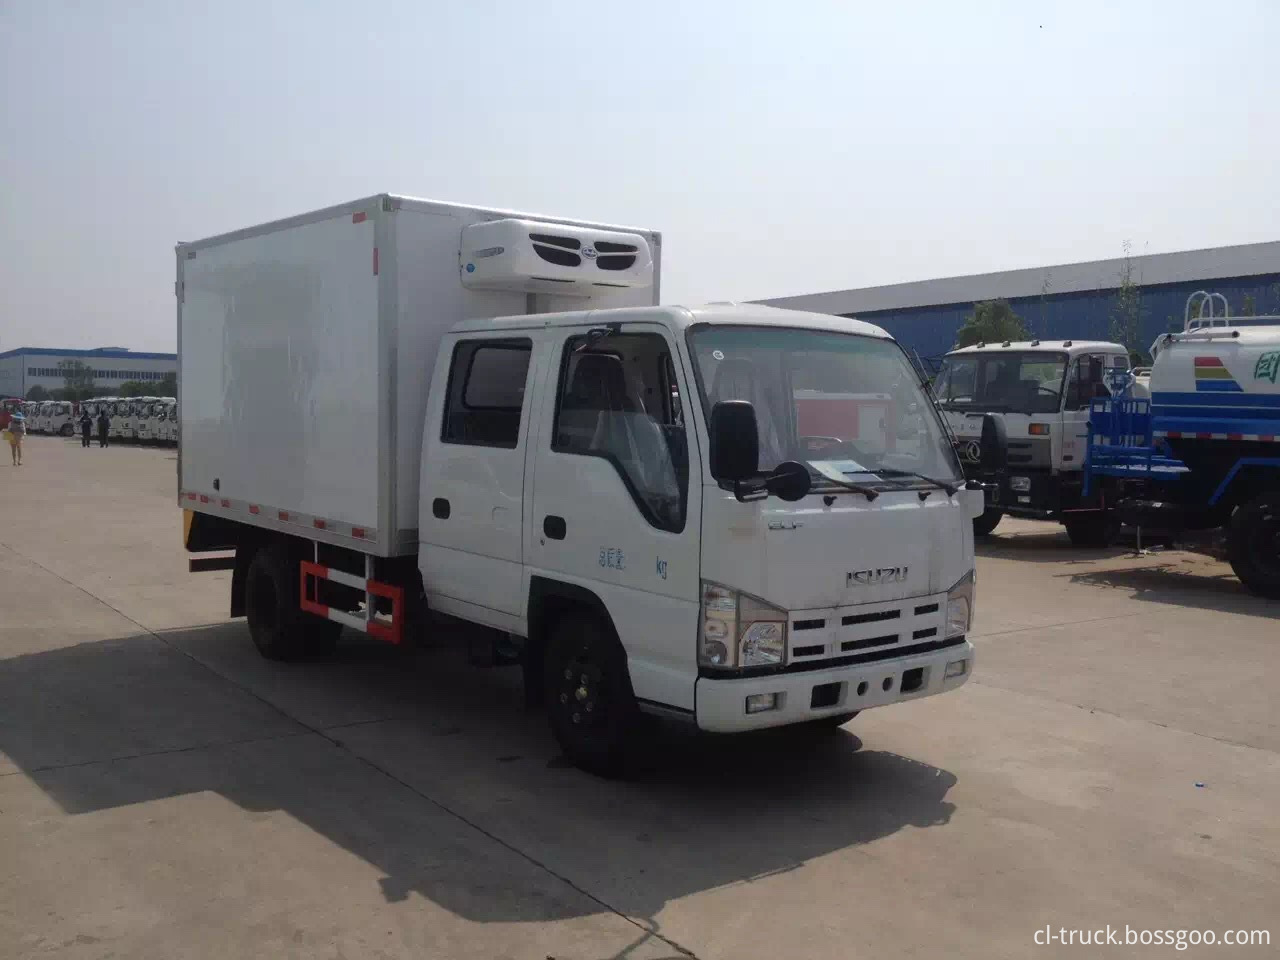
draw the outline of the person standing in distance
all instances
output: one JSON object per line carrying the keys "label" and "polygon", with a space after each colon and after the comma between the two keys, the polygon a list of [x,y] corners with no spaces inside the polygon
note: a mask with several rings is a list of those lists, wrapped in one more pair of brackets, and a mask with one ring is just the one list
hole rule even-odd
{"label": "person standing in distance", "polygon": [[100,448],[106,448],[108,445],[108,434],[110,426],[110,420],[104,408],[99,413],[97,420],[98,439]]}
{"label": "person standing in distance", "polygon": [[21,414],[14,414],[11,419],[6,433],[11,449],[12,459],[15,466],[22,465],[22,442],[26,432],[25,417]]}

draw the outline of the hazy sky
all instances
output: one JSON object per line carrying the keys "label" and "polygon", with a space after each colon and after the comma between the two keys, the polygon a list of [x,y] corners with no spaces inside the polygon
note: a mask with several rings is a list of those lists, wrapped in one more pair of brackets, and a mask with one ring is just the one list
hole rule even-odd
{"label": "hazy sky", "polygon": [[173,244],[383,191],[650,227],[664,231],[664,302],[749,299],[1120,255],[1123,240],[1148,253],[1274,239],[1280,234],[1280,67],[1280,2],[855,2],[499,2],[403,3],[0,0],[0,350],[19,345],[174,349]]}

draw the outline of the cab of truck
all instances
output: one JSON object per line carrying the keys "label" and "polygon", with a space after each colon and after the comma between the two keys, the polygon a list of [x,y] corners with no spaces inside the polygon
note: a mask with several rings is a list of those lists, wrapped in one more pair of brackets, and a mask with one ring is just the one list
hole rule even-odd
{"label": "cab of truck", "polygon": [[155,439],[154,432],[156,424],[155,419],[157,408],[156,398],[150,397],[142,397],[134,401],[133,428],[132,436],[140,442],[151,441]]}
{"label": "cab of truck", "polygon": [[69,437],[74,434],[75,405],[68,401],[55,401],[50,403],[46,432],[57,435]]}
{"label": "cab of truck", "polygon": [[[1102,504],[1083,497],[1083,477],[1090,402],[1109,395],[1120,377],[1129,382],[1129,355],[1122,345],[1107,342],[1034,340],[1025,342],[981,343],[947,353],[932,388],[952,432],[967,477],[984,485],[987,507],[974,524],[978,536],[990,534],[1004,515],[1063,522],[1073,543],[1102,546],[1114,536],[1118,525]],[[983,425],[995,419],[998,439],[983,446]]]}
{"label": "cab of truck", "polygon": [[154,442],[167,443],[175,441],[175,424],[176,402],[173,398],[162,398],[154,404],[150,437]]}
{"label": "cab of truck", "polygon": [[562,746],[584,768],[608,771],[617,763],[639,712],[678,717],[709,731],[732,732],[793,723],[840,724],[868,708],[943,692],[966,681],[974,659],[968,633],[974,600],[973,517],[983,509],[982,491],[968,488],[942,422],[901,348],[882,329],[854,320],[747,305],[714,305],[700,308],[650,307],[484,319],[459,323],[441,342],[422,434],[418,565],[430,609],[503,631],[525,646],[526,682],[539,688]]}

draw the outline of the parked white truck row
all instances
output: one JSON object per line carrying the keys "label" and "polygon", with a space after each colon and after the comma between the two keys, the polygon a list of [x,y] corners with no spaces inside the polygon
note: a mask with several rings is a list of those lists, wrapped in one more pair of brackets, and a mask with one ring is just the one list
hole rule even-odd
{"label": "parked white truck row", "polygon": [[972,520],[984,510],[981,488],[967,488],[944,425],[902,349],[882,329],[855,320],[748,305],[658,306],[661,240],[656,232],[381,195],[176,248],[180,407],[178,492],[185,528],[192,569],[232,568],[230,605],[263,655],[286,660],[327,651],[344,625],[398,644],[440,625],[523,665],[527,698],[545,703],[553,733],[574,763],[605,774],[623,769],[647,713],[721,733],[798,723],[814,729],[846,722],[861,710],[940,693],[966,682],[974,664],[969,632],[975,594]]}
{"label": "parked white truck row", "polygon": [[177,399],[170,397],[116,398],[109,397],[73,403],[69,401],[25,401],[22,405],[29,432],[70,437],[79,432],[79,418],[86,409],[94,421],[91,432],[97,437],[97,420],[100,412],[106,412],[110,422],[109,437],[114,439],[166,444],[177,444],[179,432],[178,408]]}

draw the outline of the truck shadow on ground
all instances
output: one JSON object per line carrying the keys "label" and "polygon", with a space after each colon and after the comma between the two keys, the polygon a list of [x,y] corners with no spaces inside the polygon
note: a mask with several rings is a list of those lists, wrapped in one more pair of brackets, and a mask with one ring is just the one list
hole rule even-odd
{"label": "truck shadow on ground", "polygon": [[1180,569],[1181,558],[1174,553],[1167,562],[1127,568],[1103,570],[1065,575],[1074,584],[1103,587],[1127,591],[1133,599],[1147,602],[1209,610],[1280,620],[1280,603],[1251,594],[1229,570],[1197,569],[1193,561],[1188,569]]}
{"label": "truck shadow on ground", "polygon": [[[406,654],[361,641],[345,642],[333,660],[284,666],[258,659],[240,623],[40,651],[0,662],[0,774],[6,758],[71,816],[211,791],[254,814],[282,812],[379,870],[382,895],[391,902],[419,894],[470,920],[509,922],[555,919],[613,909],[635,918],[653,918],[669,901],[710,889],[752,882],[896,833],[948,823],[954,808],[946,798],[956,779],[951,773],[889,752],[865,748],[847,729],[814,735],[788,729],[729,739],[668,730],[655,733],[637,779],[607,782],[572,768],[561,757],[541,714],[524,708],[518,673],[510,669],[476,670],[445,649]],[[533,865],[544,895],[511,875],[509,850]]]}
{"label": "truck shadow on ground", "polygon": [[979,557],[1041,563],[1074,563],[1089,562],[1122,556],[1129,548],[1122,544],[1100,548],[1075,547],[1071,543],[1063,527],[1046,523],[1044,532],[1001,535],[998,531],[986,537],[975,538],[975,552]]}
{"label": "truck shadow on ground", "polygon": [[[1045,522],[1043,532],[1020,532],[1003,535],[997,532],[989,536],[975,539],[975,551],[980,557],[1041,563],[1074,564],[1126,558],[1137,559],[1146,555],[1138,553],[1137,533],[1131,528],[1124,529],[1110,546],[1104,547],[1081,547],[1073,545],[1063,527]],[[1165,542],[1163,536],[1146,534],[1143,541],[1144,548],[1156,547],[1162,549]]]}

